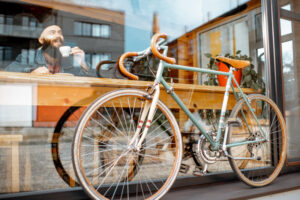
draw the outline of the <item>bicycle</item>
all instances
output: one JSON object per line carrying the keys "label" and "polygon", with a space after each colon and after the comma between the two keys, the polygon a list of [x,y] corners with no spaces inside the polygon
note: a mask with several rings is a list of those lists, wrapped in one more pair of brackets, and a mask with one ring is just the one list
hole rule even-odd
{"label": "bicycle", "polygon": [[[166,91],[175,101],[202,133],[199,148],[202,158],[217,160],[222,156],[227,157],[233,170],[242,181],[251,186],[256,187],[264,186],[272,182],[279,174],[285,161],[287,140],[284,118],[275,103],[270,99],[260,94],[245,95],[233,76],[233,70],[241,69],[249,65],[249,61],[234,60],[219,56],[215,59],[229,66],[229,72],[223,72],[206,69],[177,65],[174,58],[167,57],[168,48],[165,44],[168,35],[158,33],[153,36],[150,47],[140,52],[128,52],[123,54],[119,60],[120,71],[129,78],[136,80],[139,78],[125,70],[123,62],[129,57],[141,58],[153,54],[160,60],[154,83],[144,91],[133,89],[123,89],[110,92],[98,98],[85,110],[78,123],[74,137],[72,153],[75,172],[82,187],[92,199],[117,199],[128,198],[159,199],[168,191],[174,182],[179,171],[182,158],[182,140],[180,130],[175,117],[164,103],[159,100],[160,84]],[[210,133],[205,131],[175,93],[172,84],[168,84],[162,76],[164,68],[169,68],[222,75],[228,78],[225,91],[217,133]],[[230,87],[237,101],[226,123],[225,116]],[[100,157],[103,153],[108,154],[102,163],[98,163],[97,167],[91,166],[91,162],[94,157]],[[133,177],[130,169],[137,165],[139,170]],[[110,117],[115,115],[118,122]],[[138,162],[140,157],[144,157],[142,162]],[[233,88],[233,81],[238,89]],[[97,172],[97,177],[91,176]],[[106,124],[110,125],[108,130]],[[158,119],[161,123],[157,123]]]}

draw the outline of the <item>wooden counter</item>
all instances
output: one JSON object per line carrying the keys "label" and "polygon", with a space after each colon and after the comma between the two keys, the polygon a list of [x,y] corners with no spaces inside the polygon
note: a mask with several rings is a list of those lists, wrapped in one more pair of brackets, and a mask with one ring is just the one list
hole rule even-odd
{"label": "wooden counter", "polygon": [[[35,94],[34,105],[38,106],[37,120],[43,121],[45,116],[49,120],[55,122],[69,106],[87,106],[98,97],[110,91],[122,88],[135,88],[144,90],[152,82],[142,81],[125,80],[88,77],[81,77],[69,75],[34,75],[25,73],[5,72],[0,72],[0,80],[1,84],[18,85],[23,84],[30,85],[34,88]],[[182,100],[189,109],[221,109],[225,88],[225,87],[175,83],[173,87],[176,93]],[[167,94],[161,85],[161,92],[160,99],[171,109],[179,109],[179,107],[173,99]],[[235,100],[231,91],[227,109],[231,110],[234,106]],[[186,120],[186,116],[179,110],[180,125]],[[242,89],[246,93],[255,93],[256,91],[252,89]],[[56,107],[57,111],[56,114],[49,115],[48,111],[55,110]]]}
{"label": "wooden counter", "polygon": [[[37,99],[36,104],[40,106],[70,106],[74,105],[81,106],[86,106],[99,96],[107,92],[121,88],[131,88],[144,89],[152,82],[142,81],[124,80],[89,77],[82,77],[66,75],[35,75],[23,73],[5,72],[0,72],[0,80],[1,84],[32,84],[32,86],[37,88]],[[196,105],[198,109],[220,109],[225,89],[224,87],[174,83],[173,87],[177,95],[185,102],[186,106],[192,109]],[[170,96],[166,94],[163,87],[161,86],[162,90],[161,95],[161,100],[171,108],[179,108],[178,106]],[[234,105],[235,101],[232,93],[231,93],[228,105],[228,109],[232,109]],[[242,89],[246,93],[257,93],[254,89]]]}

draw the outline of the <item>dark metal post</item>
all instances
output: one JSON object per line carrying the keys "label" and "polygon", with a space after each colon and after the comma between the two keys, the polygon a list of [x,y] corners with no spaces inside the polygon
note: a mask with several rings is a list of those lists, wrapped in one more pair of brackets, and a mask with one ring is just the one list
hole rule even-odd
{"label": "dark metal post", "polygon": [[280,23],[280,8],[278,0],[262,0],[262,7],[263,29],[264,44],[265,54],[265,63],[268,70],[268,81],[267,86],[268,94],[276,103],[284,115],[284,108],[283,83],[282,85],[283,77],[282,67],[281,46]]}

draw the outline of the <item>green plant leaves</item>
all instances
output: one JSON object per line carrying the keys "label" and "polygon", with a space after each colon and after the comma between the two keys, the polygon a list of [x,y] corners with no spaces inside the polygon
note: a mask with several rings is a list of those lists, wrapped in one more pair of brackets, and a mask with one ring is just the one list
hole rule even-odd
{"label": "green plant leaves", "polygon": [[251,81],[252,80],[252,76],[250,74],[243,77],[243,78],[246,83]]}
{"label": "green plant leaves", "polygon": [[246,76],[250,73],[251,69],[250,67],[245,67],[247,68],[244,68],[242,72],[243,76]]}

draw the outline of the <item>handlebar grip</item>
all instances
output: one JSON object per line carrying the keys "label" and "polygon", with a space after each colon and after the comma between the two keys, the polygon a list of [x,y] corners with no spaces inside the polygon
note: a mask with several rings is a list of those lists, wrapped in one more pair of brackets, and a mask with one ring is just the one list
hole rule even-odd
{"label": "handlebar grip", "polygon": [[151,50],[154,55],[160,59],[165,61],[166,62],[171,64],[175,64],[176,62],[175,58],[167,57],[163,55],[157,50],[156,45],[157,42],[159,38],[162,38],[167,39],[167,35],[163,33],[157,33],[152,37],[151,42]]}
{"label": "handlebar grip", "polygon": [[138,56],[138,53],[136,52],[129,52],[122,54],[119,60],[118,65],[119,69],[122,74],[126,76],[130,79],[137,80],[139,79],[139,77],[127,71],[125,67],[124,66],[124,61],[127,57],[131,57]]}

